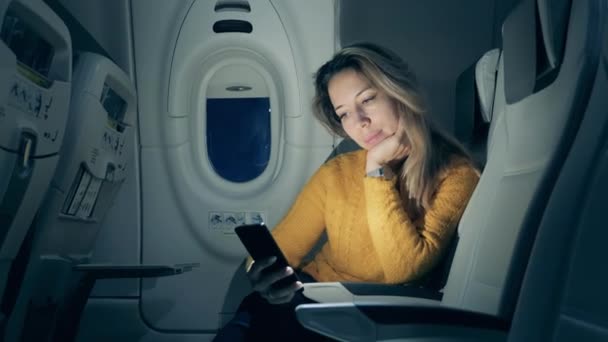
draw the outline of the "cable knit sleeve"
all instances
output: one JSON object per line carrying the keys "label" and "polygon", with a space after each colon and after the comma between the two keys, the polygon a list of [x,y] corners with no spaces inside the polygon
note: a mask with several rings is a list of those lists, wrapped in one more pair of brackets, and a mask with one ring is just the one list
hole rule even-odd
{"label": "cable knit sleeve", "polygon": [[479,177],[477,171],[465,162],[447,170],[440,183],[422,220],[417,220],[417,226],[411,221],[403,207],[399,194],[395,187],[395,181],[365,176],[364,185],[367,207],[368,222],[373,244],[385,274],[385,282],[390,283],[403,283],[418,278],[427,272],[435,265],[451,238],[459,220],[478,181]]}
{"label": "cable knit sleeve", "polygon": [[315,173],[304,187],[297,197],[294,203],[286,215],[272,232],[272,234],[291,266],[295,267],[299,267],[302,260],[318,240],[325,228],[325,216],[326,188],[325,184],[329,170],[327,166],[323,165]]}

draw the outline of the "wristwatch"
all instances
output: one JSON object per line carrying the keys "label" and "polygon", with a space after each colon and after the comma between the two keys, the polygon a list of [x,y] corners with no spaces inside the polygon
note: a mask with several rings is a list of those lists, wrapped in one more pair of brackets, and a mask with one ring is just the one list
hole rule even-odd
{"label": "wristwatch", "polygon": [[392,173],[387,173],[385,169],[385,167],[380,167],[378,168],[373,170],[367,173],[366,176],[370,177],[374,177],[387,179],[391,179],[392,177]]}

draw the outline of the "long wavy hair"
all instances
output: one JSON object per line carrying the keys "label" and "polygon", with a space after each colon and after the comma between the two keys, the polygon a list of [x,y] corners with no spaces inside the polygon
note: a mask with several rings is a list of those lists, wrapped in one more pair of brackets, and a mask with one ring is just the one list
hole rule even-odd
{"label": "long wavy hair", "polygon": [[413,201],[414,209],[418,214],[428,208],[439,181],[438,176],[448,165],[453,156],[461,156],[472,163],[470,156],[463,146],[455,139],[442,130],[429,119],[426,105],[415,77],[409,67],[400,57],[390,50],[371,43],[358,43],[346,47],[338,52],[318,70],[315,76],[316,93],[313,102],[313,111],[317,119],[333,133],[342,137],[348,137],[342,126],[340,119],[336,114],[328,92],[328,84],[335,75],[347,69],[352,69],[367,78],[374,87],[388,95],[391,100],[396,101],[398,111],[405,123],[405,133],[410,145],[410,152],[405,162],[398,166],[398,188],[402,197]]}

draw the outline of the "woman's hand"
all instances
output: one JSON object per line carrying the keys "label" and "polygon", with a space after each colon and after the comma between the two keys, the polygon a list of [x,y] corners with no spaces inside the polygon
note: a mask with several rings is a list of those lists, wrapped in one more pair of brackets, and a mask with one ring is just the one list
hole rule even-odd
{"label": "woman's hand", "polygon": [[270,258],[254,261],[247,274],[247,275],[255,292],[256,291],[271,304],[280,304],[290,302],[296,291],[303,287],[302,283],[298,281],[285,287],[279,288],[274,288],[272,285],[278,281],[294,273],[294,270],[290,267],[283,268],[272,272],[263,271],[270,266],[276,261],[276,257],[270,257]]}
{"label": "woman's hand", "polygon": [[379,143],[368,150],[367,157],[366,172],[370,172],[374,170],[387,165],[393,161],[402,160],[407,157],[410,152],[410,146],[405,133],[405,128],[403,124],[404,120],[400,118],[396,132],[389,136]]}

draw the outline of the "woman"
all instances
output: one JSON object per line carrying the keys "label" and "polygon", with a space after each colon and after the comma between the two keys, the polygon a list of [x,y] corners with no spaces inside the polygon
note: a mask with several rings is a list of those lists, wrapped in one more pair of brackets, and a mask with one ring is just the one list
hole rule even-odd
{"label": "woman", "polygon": [[[315,116],[335,134],[352,139],[364,149],[338,156],[320,167],[300,193],[289,212],[272,233],[292,267],[270,273],[263,272],[274,260],[247,261],[247,273],[255,292],[244,300],[235,319],[217,335],[217,340],[246,338],[230,334],[241,334],[251,339],[294,339],[311,340],[319,337],[298,325],[293,311],[296,305],[310,301],[297,291],[303,285],[299,282],[277,290],[272,284],[297,270],[306,281],[346,281],[398,284],[411,282],[423,277],[437,264],[453,235],[459,219],[479,179],[479,173],[460,144],[431,124],[415,79],[407,66],[397,55],[376,45],[363,43],[344,48],[318,70],[315,79],[316,94],[314,102]],[[310,263],[302,264],[303,260],[325,230],[328,240]]]}

